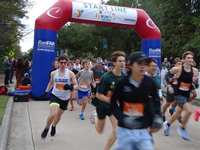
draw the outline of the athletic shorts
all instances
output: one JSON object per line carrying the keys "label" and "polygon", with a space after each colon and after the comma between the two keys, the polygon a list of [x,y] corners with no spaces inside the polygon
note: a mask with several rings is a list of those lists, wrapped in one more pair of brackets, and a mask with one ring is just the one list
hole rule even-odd
{"label": "athletic shorts", "polygon": [[184,104],[188,102],[188,97],[180,95],[176,95],[175,98],[177,105],[180,105],[178,106],[183,107]]}
{"label": "athletic shorts", "polygon": [[51,96],[50,105],[51,106],[55,105],[59,106],[59,108],[63,110],[67,110],[67,108],[69,100],[64,101],[64,100],[59,99],[59,98],[52,94]]}
{"label": "athletic shorts", "polygon": [[78,90],[78,99],[83,99],[83,98],[91,96],[91,91],[90,90],[86,91]]}
{"label": "athletic shorts", "polygon": [[111,109],[111,105],[110,104],[96,99],[97,103],[96,101],[97,105],[96,103],[96,110],[98,119],[105,119],[107,115],[108,116],[111,116],[112,114]]}
{"label": "athletic shorts", "polygon": [[170,94],[168,91],[166,94],[166,101],[170,103],[174,101],[175,101],[175,95],[174,94]]}

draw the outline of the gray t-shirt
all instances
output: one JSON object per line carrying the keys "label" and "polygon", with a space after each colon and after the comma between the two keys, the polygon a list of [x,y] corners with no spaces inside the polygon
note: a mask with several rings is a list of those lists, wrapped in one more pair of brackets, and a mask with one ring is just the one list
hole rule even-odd
{"label": "gray t-shirt", "polygon": [[80,70],[77,76],[78,76],[78,78],[79,88],[83,88],[82,84],[83,85],[87,85],[87,88],[90,88],[90,85],[93,81],[93,71],[91,70],[81,69],[83,70]]}

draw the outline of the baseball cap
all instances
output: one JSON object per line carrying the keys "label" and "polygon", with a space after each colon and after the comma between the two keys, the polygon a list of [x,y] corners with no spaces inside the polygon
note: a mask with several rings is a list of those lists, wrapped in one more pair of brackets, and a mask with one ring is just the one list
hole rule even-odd
{"label": "baseball cap", "polygon": [[140,52],[136,51],[138,52],[133,52],[129,55],[128,59],[128,63],[129,65],[134,63],[135,62],[142,63],[140,62],[144,62],[149,58],[147,57],[146,56],[143,52]]}

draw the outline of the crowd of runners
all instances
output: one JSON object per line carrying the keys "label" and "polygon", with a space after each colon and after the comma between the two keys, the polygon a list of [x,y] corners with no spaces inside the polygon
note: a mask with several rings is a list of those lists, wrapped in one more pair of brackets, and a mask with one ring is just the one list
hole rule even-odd
{"label": "crowd of runners", "polygon": [[162,69],[159,68],[155,59],[146,57],[142,52],[133,52],[128,56],[122,51],[116,51],[112,53],[109,61],[104,61],[100,58],[93,60],[83,60],[77,59],[73,61],[64,56],[61,56],[55,60],[53,69],[51,73],[48,85],[45,91],[46,94],[51,93],[51,99],[49,105],[50,109],[50,113],[46,121],[45,127],[41,134],[41,138],[46,138],[49,131],[51,136],[56,135],[56,126],[59,122],[64,111],[68,109],[73,112],[75,101],[80,107],[80,113],[78,114],[81,121],[85,120],[84,112],[88,104],[94,106],[94,111],[91,112],[90,121],[95,127],[98,134],[103,133],[107,117],[112,125],[108,139],[105,143],[104,150],[110,150],[116,141],[115,150],[154,150],[153,134],[162,129],[164,136],[170,136],[170,128],[176,119],[179,122],[178,133],[183,140],[191,140],[187,129],[187,124],[192,113],[192,106],[191,102],[195,99],[196,95],[195,89],[198,88],[198,71],[195,67],[194,54],[190,51],[185,52],[181,58],[176,58],[173,64],[168,63],[166,59],[162,64]]}

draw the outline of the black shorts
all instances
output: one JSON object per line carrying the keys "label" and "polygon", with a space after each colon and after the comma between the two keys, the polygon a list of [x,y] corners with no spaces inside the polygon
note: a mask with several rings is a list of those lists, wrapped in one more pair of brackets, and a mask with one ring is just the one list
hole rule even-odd
{"label": "black shorts", "polygon": [[112,115],[111,108],[111,104],[101,101],[97,99],[95,99],[96,103],[96,110],[98,119],[105,119],[107,115],[108,116],[111,116]]}
{"label": "black shorts", "polygon": [[166,101],[170,103],[175,101],[175,95],[174,94],[170,94],[168,91],[166,94]]}
{"label": "black shorts", "polygon": [[175,97],[177,105],[180,105],[178,106],[183,107],[184,104],[187,103],[189,98],[187,96],[177,95]]}
{"label": "black shorts", "polygon": [[58,104],[60,109],[65,110],[67,110],[69,100],[64,101],[64,100],[59,99],[59,98],[52,94],[51,96],[50,105],[54,104]]}

